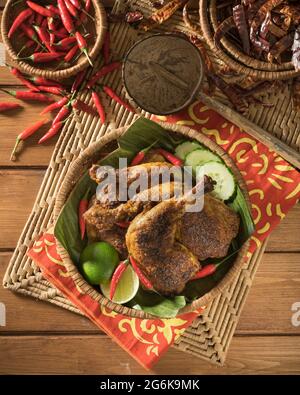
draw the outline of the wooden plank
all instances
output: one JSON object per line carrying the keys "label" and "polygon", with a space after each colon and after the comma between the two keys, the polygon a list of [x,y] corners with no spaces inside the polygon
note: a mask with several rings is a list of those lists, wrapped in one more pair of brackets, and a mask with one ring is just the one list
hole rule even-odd
{"label": "wooden plank", "polygon": [[[17,135],[27,127],[42,119],[51,119],[50,115],[42,116],[38,115],[45,106],[45,104],[17,101],[24,107],[1,115],[1,120],[0,137],[1,141],[0,150],[0,166],[9,166],[11,167],[16,165],[27,166],[48,166],[54,147],[59,136],[56,136],[44,144],[38,146],[37,142],[50,127],[50,123],[45,125],[35,134],[27,139],[21,147],[20,145],[20,152],[17,157],[17,161],[12,162],[10,159],[11,152],[14,146]],[[14,98],[9,96],[2,92],[0,92],[0,101],[4,101],[17,102]]]}
{"label": "wooden plank", "polygon": [[[123,350],[108,338],[101,336],[20,336],[14,337],[8,336],[0,337],[0,353],[6,357],[0,359],[0,373],[31,374],[142,374],[147,372]],[[300,346],[299,337],[275,337],[238,337],[234,338],[225,367],[218,367],[174,349],[169,349],[165,355],[154,367],[149,374],[231,374],[235,373],[252,374],[300,374]]]}
{"label": "wooden plank", "polygon": [[299,203],[292,208],[288,214],[284,219],[278,226],[271,235],[269,241],[267,245],[266,251],[278,252],[289,251],[300,251],[300,239],[299,235],[300,215],[300,205]]}
{"label": "wooden plank", "polygon": [[[236,334],[299,334],[299,328],[293,326],[291,322],[292,313],[291,308],[292,304],[299,301],[300,262],[300,253],[296,254],[265,254],[257,273],[237,328]],[[7,323],[5,327],[0,328],[0,332],[49,332],[53,333],[62,332],[83,333],[99,333],[99,329],[87,319],[53,305],[6,290],[0,287],[0,301],[6,305],[7,317]],[[0,277],[2,279],[12,253],[0,253]],[[264,297],[267,293],[268,298]]]}
{"label": "wooden plank", "polygon": [[299,284],[300,282],[300,253],[294,254],[269,254],[265,254],[257,272],[237,327],[237,333],[242,334],[278,334],[282,333],[287,334],[300,334],[299,328],[292,325],[292,305],[296,302],[300,302]]}
{"label": "wooden plank", "polygon": [[[88,319],[66,310],[58,307],[50,303],[45,302],[7,290],[0,286],[0,302],[5,304],[6,310],[6,327],[0,327],[0,332],[47,332],[75,332],[86,333],[92,331],[95,333],[100,333],[100,330]],[[0,278],[2,279],[6,270],[9,261],[13,253],[0,253]]]}
{"label": "wooden plank", "polygon": [[20,170],[0,170],[1,183],[0,188],[1,203],[0,208],[0,227],[1,231],[0,248],[10,248],[15,246],[26,221],[32,208],[33,204],[41,183],[44,171],[34,170],[28,170],[24,171]]}

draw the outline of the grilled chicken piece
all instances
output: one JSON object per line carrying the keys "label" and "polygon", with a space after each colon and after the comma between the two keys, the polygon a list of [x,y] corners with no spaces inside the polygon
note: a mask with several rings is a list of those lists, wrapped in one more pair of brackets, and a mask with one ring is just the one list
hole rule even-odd
{"label": "grilled chicken piece", "polygon": [[[154,162],[148,163],[149,162],[116,170],[116,174],[117,182],[119,182],[120,178],[126,176],[128,185],[129,185],[140,177],[140,175],[144,172],[150,176],[151,172],[155,166],[162,172],[165,170],[168,171],[173,165],[169,163],[165,162]],[[105,166],[97,165],[93,165],[89,172],[91,179],[92,179],[99,184],[100,182],[104,181],[107,176],[107,171],[105,170]]]}
{"label": "grilled chicken piece", "polygon": [[84,215],[87,228],[87,234],[90,241],[105,241],[113,245],[119,253],[122,259],[127,257],[128,255],[125,239],[125,235],[127,230],[117,225],[118,222],[126,222],[131,220],[138,214],[149,209],[159,202],[174,196],[182,194],[182,184],[178,183],[166,183],[150,188],[135,195],[132,200],[122,204],[108,206],[107,204],[101,204],[94,195],[90,201],[89,209],[87,211]]}
{"label": "grilled chicken piece", "polygon": [[232,239],[237,236],[239,228],[239,216],[229,207],[219,200],[207,193],[204,198],[204,206],[202,211],[196,212],[186,212],[183,217],[178,229],[178,240],[183,244],[201,260],[209,258],[218,258],[226,256]]}
{"label": "grilled chicken piece", "polygon": [[198,260],[195,255],[182,244],[176,240],[176,235],[178,228],[178,224],[181,222],[185,212],[185,203],[184,199],[177,200],[171,199],[160,203],[150,210],[137,216],[130,225],[126,234],[126,243],[129,253],[138,263],[141,269],[146,276],[152,283],[155,290],[164,295],[173,295],[180,294],[184,288],[186,283],[193,277],[200,267]]}

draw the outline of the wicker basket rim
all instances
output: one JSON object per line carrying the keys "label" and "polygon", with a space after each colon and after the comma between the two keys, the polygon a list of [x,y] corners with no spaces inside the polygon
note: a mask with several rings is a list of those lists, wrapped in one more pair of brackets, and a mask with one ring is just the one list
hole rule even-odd
{"label": "wicker basket rim", "polygon": [[[55,80],[65,79],[74,75],[86,68],[89,64],[87,57],[81,57],[80,61],[76,64],[67,68],[54,71],[40,68],[31,65],[25,61],[15,61],[20,69],[25,73]],[[101,50],[107,28],[106,13],[103,4],[98,0],[92,0],[95,10],[96,24],[97,38],[92,49],[89,53],[90,58],[94,61]],[[12,5],[16,0],[7,0],[2,16],[1,27],[1,32],[2,38],[9,56],[13,59],[17,59],[17,54],[15,51],[11,41],[8,37],[9,24],[11,23],[10,18],[10,13]]]}
{"label": "wicker basket rim", "polygon": [[[250,68],[266,70],[267,71],[277,71],[290,70],[294,70],[294,67],[291,61],[279,64],[271,63],[256,59],[246,54],[237,48],[225,35],[220,42],[229,53],[231,55],[241,63],[249,66]],[[217,11],[216,4],[217,0],[210,0],[209,11],[210,19],[214,32],[216,31],[218,23],[217,22]]]}
{"label": "wicker basket rim", "polygon": [[199,9],[200,23],[203,34],[203,37],[212,52],[227,65],[240,74],[243,74],[255,78],[263,80],[283,80],[293,78],[300,75],[300,71],[292,70],[274,71],[258,70],[244,65],[237,60],[232,58],[226,53],[220,49],[215,46],[210,25],[208,18],[207,0],[199,0]]}
{"label": "wicker basket rim", "polygon": [[[127,129],[130,125],[114,130],[104,136],[82,152],[78,158],[74,161],[70,168],[60,189],[55,202],[54,213],[54,221],[56,222],[63,207],[72,189],[84,171],[88,169],[89,160],[108,143],[119,138]],[[71,259],[68,253],[57,239],[57,249],[64,263],[66,268],[79,289],[86,293],[103,306],[111,310],[128,316],[145,319],[154,318],[154,316],[143,311],[129,308],[125,306],[114,303],[107,299],[86,282]],[[227,165],[231,168],[243,192],[250,209],[250,200],[245,182],[234,162],[223,149],[204,135],[188,127],[179,125],[161,122],[156,122],[170,132],[179,133],[190,139],[195,139],[206,146],[222,158]],[[249,245],[249,240],[244,243],[240,250],[233,265],[217,286],[204,295],[185,307],[179,311],[179,315],[185,313],[194,311],[206,305],[221,293],[233,280],[243,265],[244,261]]]}

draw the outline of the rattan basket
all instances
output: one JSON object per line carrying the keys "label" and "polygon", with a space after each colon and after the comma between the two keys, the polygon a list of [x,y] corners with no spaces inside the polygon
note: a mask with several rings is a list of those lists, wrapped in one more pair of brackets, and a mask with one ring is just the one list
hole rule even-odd
{"label": "rattan basket", "polygon": [[243,74],[257,79],[266,80],[283,80],[292,78],[300,74],[300,71],[296,72],[291,62],[287,62],[280,64],[269,63],[261,61],[247,55],[238,49],[230,40],[225,37],[221,40],[222,49],[217,47],[214,42],[214,33],[218,27],[217,12],[217,0],[210,0],[209,3],[205,0],[199,0],[199,7],[200,23],[203,35],[203,37],[210,48],[215,54],[220,59],[231,68],[240,74]]}
{"label": "rattan basket", "polygon": [[[18,56],[17,55],[24,44],[27,38],[20,38],[17,31],[11,38],[8,38],[8,32],[12,22],[21,10],[25,8],[27,2],[17,2],[14,0],[8,0],[4,9],[2,17],[1,30],[2,38],[10,57],[20,70],[29,75],[36,76],[41,76],[45,78],[56,80],[60,80],[68,78],[76,74],[90,65],[86,56],[82,55],[76,60],[74,64],[69,67],[57,69],[57,63],[45,63],[45,65],[39,64],[36,66],[25,60],[17,60]],[[90,32],[95,39],[88,51],[89,55],[92,60],[96,59],[102,47],[107,27],[106,15],[104,7],[99,0],[92,0],[91,14],[95,21],[89,20],[86,26],[87,31]],[[22,53],[22,57],[30,56],[33,52],[27,49]]]}
{"label": "rattan basket", "polygon": [[[127,130],[128,126],[115,130],[107,134],[88,148],[82,152],[72,165],[63,183],[56,199],[54,211],[54,220],[56,221],[74,186],[79,179],[97,159],[103,147],[107,153],[107,145],[115,141]],[[151,318],[152,316],[142,311],[133,309],[111,302],[85,281],[72,261],[68,253],[62,245],[57,241],[57,250],[63,261],[68,272],[79,288],[101,304],[114,311],[128,316],[142,318]],[[195,139],[206,146],[222,158],[234,174],[239,184],[250,207],[247,189],[241,174],[232,160],[226,152],[204,135],[187,127],[165,123],[160,123],[163,127],[171,133],[177,133],[182,135],[189,139]],[[194,311],[208,304],[226,288],[235,277],[244,263],[248,246],[247,241],[240,250],[232,267],[218,284],[218,285],[206,294],[192,303],[184,307],[178,314]]]}

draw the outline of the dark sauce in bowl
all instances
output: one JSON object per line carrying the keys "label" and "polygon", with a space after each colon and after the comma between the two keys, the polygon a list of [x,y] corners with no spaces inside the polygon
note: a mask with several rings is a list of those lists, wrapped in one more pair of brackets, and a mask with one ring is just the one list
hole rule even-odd
{"label": "dark sauce in bowl", "polygon": [[203,75],[203,65],[200,53],[197,48],[186,39],[177,34],[158,34],[147,37],[141,40],[131,47],[126,56],[123,67],[123,79],[127,92],[131,96],[138,106],[150,113],[160,115],[165,115],[177,112],[185,107],[192,101],[200,87]]}

